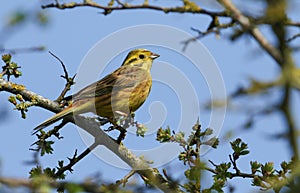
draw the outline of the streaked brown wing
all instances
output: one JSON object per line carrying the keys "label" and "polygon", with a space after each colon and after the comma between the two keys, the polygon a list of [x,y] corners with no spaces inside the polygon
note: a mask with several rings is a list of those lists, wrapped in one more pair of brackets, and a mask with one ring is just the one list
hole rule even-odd
{"label": "streaked brown wing", "polygon": [[138,67],[127,66],[123,66],[118,69],[112,73],[106,76],[100,80],[96,82],[89,85],[81,90],[77,93],[73,95],[73,101],[77,101],[82,99],[91,98],[98,96],[106,95],[111,93],[114,88],[114,91],[136,86],[141,80],[147,76],[147,72],[144,70]]}

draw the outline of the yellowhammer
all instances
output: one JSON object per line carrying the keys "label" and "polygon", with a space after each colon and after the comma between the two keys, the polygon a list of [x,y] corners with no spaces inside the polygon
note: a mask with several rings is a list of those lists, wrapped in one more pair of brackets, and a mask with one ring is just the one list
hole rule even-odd
{"label": "yellowhammer", "polygon": [[145,49],[137,49],[129,52],[120,68],[96,82],[91,84],[72,96],[73,103],[62,111],[47,120],[35,128],[35,133],[40,130],[67,116],[75,114],[80,114],[90,112],[92,112],[102,117],[112,119],[121,114],[129,114],[136,111],[144,102],[148,96],[152,85],[152,80],[150,72],[153,60],[160,56]]}

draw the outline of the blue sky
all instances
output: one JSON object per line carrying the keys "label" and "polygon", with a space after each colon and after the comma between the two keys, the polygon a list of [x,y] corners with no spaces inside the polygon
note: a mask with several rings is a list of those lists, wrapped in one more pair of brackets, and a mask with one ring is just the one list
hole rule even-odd
{"label": "blue sky", "polygon": [[[138,10],[114,12],[106,17],[100,14],[98,10],[90,8],[80,8],[69,10],[45,9],[50,19],[49,26],[41,27],[28,22],[20,28],[16,29],[4,39],[0,39],[5,48],[12,48],[38,46],[42,45],[62,59],[67,66],[68,70],[71,75],[77,72],[83,59],[91,48],[100,40],[123,28],[146,24],[159,24],[177,28],[191,34],[196,35],[189,29],[193,27],[204,31],[211,20],[206,16],[187,14],[166,14],[154,11]],[[249,77],[255,77],[261,80],[269,80],[276,77],[279,69],[266,53],[260,50],[255,42],[248,37],[233,43],[227,40],[228,30],[218,39],[212,34],[200,40],[215,60],[223,77],[227,93],[232,93],[239,85],[246,85]],[[21,119],[19,112],[11,111],[6,121],[0,124],[2,132],[0,143],[0,175],[15,177],[27,177],[31,166],[23,164],[32,158],[32,153],[29,149],[31,144],[36,140],[35,136],[31,136],[31,129],[53,114],[35,106],[27,114],[27,119]],[[267,136],[284,130],[282,121],[278,113],[258,121],[251,132],[236,132],[234,137],[240,137],[249,144],[251,154],[240,160],[239,164],[243,171],[250,172],[250,161],[254,159],[261,162],[273,161],[276,167],[280,166],[280,161],[290,159],[288,143],[271,140]],[[47,98],[55,99],[63,88],[65,82],[60,76],[63,72],[59,63],[45,51],[41,53],[21,54],[12,57],[22,67],[23,77],[11,80],[23,84],[29,89]],[[147,121],[152,116],[148,112],[149,105],[155,101],[160,101],[164,106],[167,116],[162,125],[164,127],[168,125],[176,127],[179,116],[178,112],[180,107],[173,91],[162,84],[154,83],[150,97],[137,113],[138,121]],[[172,51],[160,47],[150,46],[153,51],[161,54],[160,62],[168,62],[189,76],[196,91],[200,106],[210,98],[208,87],[205,78],[196,75],[188,60]],[[69,180],[82,180],[92,174],[99,173],[107,180],[116,180],[122,178],[128,171],[120,169],[104,163],[96,156],[91,154],[74,167],[74,173],[67,176]],[[65,138],[55,143],[55,151],[53,155],[47,155],[41,158],[43,165],[53,167],[57,164],[57,160],[72,156],[75,150],[83,151],[86,147],[74,125],[69,125],[60,132]],[[36,10],[40,9],[38,1],[25,2],[20,0],[6,2],[0,9],[1,28],[5,25],[9,13],[18,9],[25,10]],[[220,136],[224,136],[230,130],[237,130],[247,117],[233,108],[226,115]],[[209,159],[219,163],[228,160],[228,156],[231,152],[229,142],[222,142],[217,150],[213,150],[204,155],[202,159]],[[155,133],[144,139],[132,135],[125,139],[124,143],[141,149],[160,145],[153,141]],[[106,68],[101,77],[119,66],[126,55],[126,51],[121,53],[109,53],[117,56],[108,64],[103,64]],[[237,192],[246,191],[251,192],[250,181],[243,179],[236,179],[229,183],[238,184]],[[202,126],[207,127],[211,113],[201,108],[199,113]],[[9,94],[1,93],[0,98],[0,108],[13,108],[6,100]],[[238,100],[234,105],[240,107],[250,103],[246,100]],[[264,101],[250,98],[259,107],[265,103]],[[178,175],[184,168],[176,168],[174,174]],[[300,5],[296,1],[291,9],[296,10]],[[177,165],[173,161],[172,163],[163,167]],[[152,34],[159,39],[161,34]],[[113,45],[118,46],[118,41],[114,41]],[[108,53],[99,53],[99,58],[103,55]],[[267,33],[269,29],[265,28],[263,32]],[[295,104],[299,105],[299,100],[295,100]],[[291,17],[297,19],[296,14]],[[250,4],[245,8],[254,6]],[[300,58],[299,53],[295,58]],[[160,111],[162,106],[158,106]]]}

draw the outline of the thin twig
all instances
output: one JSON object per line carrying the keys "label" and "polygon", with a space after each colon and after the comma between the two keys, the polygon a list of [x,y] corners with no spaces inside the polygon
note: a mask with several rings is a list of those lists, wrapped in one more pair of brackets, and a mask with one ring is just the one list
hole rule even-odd
{"label": "thin twig", "polygon": [[64,73],[65,74],[60,76],[66,80],[66,82],[65,87],[61,93],[55,101],[59,103],[60,102],[63,100],[66,94],[70,89],[73,84],[74,86],[74,80],[76,76],[76,74],[72,77],[71,78],[69,77],[67,69],[65,65],[61,59],[50,51],[49,52],[50,54],[60,62],[64,72]]}
{"label": "thin twig", "polygon": [[50,51],[49,52],[50,54],[60,62],[63,68],[65,75],[65,77],[68,77],[68,73],[65,65],[61,59],[53,53]]}
{"label": "thin twig", "polygon": [[206,31],[201,31],[198,29],[192,27],[191,30],[197,32],[198,34],[198,35],[183,41],[182,40],[183,48],[182,50],[185,51],[187,47],[190,43],[194,42],[206,36],[206,35],[213,34],[219,35],[221,33],[220,31],[221,29],[225,29],[231,27],[235,25],[235,23],[236,22],[232,21],[231,22],[223,24],[220,24],[213,27],[211,26],[212,22]]}
{"label": "thin twig", "polygon": [[122,184],[123,184],[123,186],[124,188],[127,182],[128,182],[129,178],[133,176],[136,172],[135,170],[131,170],[125,177],[120,180],[117,181],[116,184],[118,186]]}
{"label": "thin twig", "polygon": [[229,158],[233,166],[233,168],[236,172],[236,174],[240,174],[240,170],[238,168],[236,162],[236,158],[235,160],[234,156],[229,155]]}
{"label": "thin twig", "polygon": [[299,37],[300,37],[300,33],[296,34],[286,40],[288,43],[294,40]]}
{"label": "thin twig", "polygon": [[94,142],[91,146],[90,146],[83,152],[78,156],[77,155],[77,149],[76,151],[73,157],[74,158],[69,158],[69,162],[70,161],[68,165],[61,167],[63,168],[59,168],[57,172],[55,173],[55,177],[58,177],[62,175],[66,171],[73,171],[72,167],[82,159],[89,154],[92,150],[96,148],[99,144],[98,144]]}

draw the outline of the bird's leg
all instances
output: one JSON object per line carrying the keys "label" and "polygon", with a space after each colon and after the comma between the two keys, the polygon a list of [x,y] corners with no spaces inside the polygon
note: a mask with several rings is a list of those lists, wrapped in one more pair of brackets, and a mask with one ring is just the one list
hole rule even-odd
{"label": "bird's leg", "polygon": [[[101,126],[103,123],[103,125],[109,122],[112,124],[111,126],[104,130],[105,131],[109,132],[116,129],[116,130],[120,131],[120,133],[116,141],[119,145],[124,138],[125,138],[127,130],[126,130],[131,124],[132,126],[133,119],[131,113],[130,116],[128,115],[120,118],[120,120],[116,120],[115,118],[98,118],[99,122],[100,120]],[[120,121],[121,123],[122,126],[120,126]]]}
{"label": "bird's leg", "polygon": [[120,144],[123,139],[124,141],[124,139],[126,135],[127,130],[126,129],[134,124],[134,114],[133,112],[129,114],[128,114],[124,120],[124,122],[123,127],[122,127],[118,125],[117,128],[120,132],[119,137],[118,135],[117,143],[119,143]]}
{"label": "bird's leg", "polygon": [[108,131],[108,132],[113,130],[115,129],[120,131],[121,132],[125,130],[126,133],[126,129],[125,129],[121,126],[118,124],[116,120],[112,118],[107,118],[109,119],[106,119],[102,122],[106,121],[105,124],[109,122],[110,123],[113,125],[111,126],[107,129],[104,131]]}
{"label": "bird's leg", "polygon": [[117,139],[117,143],[120,144],[123,139],[124,141],[124,139],[126,135],[126,131],[127,133],[126,129],[122,128],[124,127],[119,127],[122,129],[119,129],[120,133]]}
{"label": "bird's leg", "polygon": [[99,121],[101,126],[105,125],[106,124],[111,122],[109,119],[101,117],[97,117],[98,122]]}

